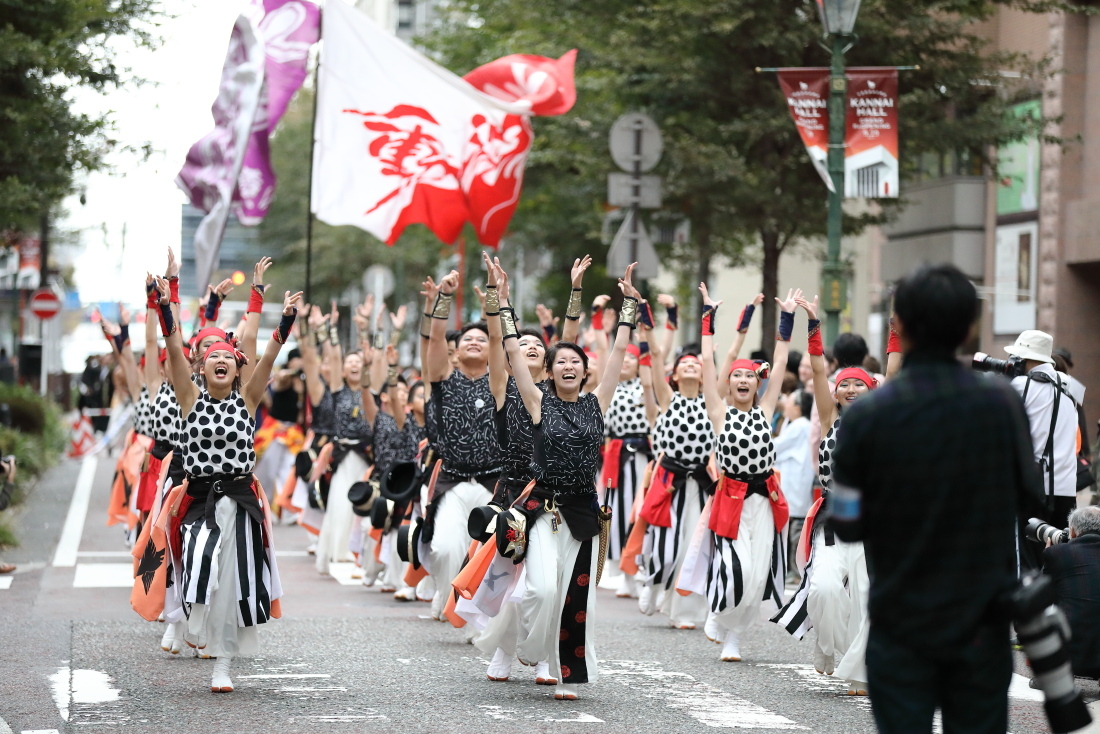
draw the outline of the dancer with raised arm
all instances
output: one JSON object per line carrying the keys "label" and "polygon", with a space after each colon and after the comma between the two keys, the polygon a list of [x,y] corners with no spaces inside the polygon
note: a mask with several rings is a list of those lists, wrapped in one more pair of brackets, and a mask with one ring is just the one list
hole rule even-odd
{"label": "dancer with raised arm", "polygon": [[[757,399],[761,381],[768,377],[768,363],[735,358],[727,375],[717,376],[713,359],[716,314],[721,302],[711,300],[705,282],[698,287],[704,299],[701,331],[703,390],[707,412],[717,439],[717,463],[722,473],[710,503],[707,525],[709,537],[703,547],[708,557],[705,589],[711,612],[709,636],[723,642],[721,661],[741,661],[741,638],[759,615],[761,601],[768,600],[778,607],[783,603],[785,560],[785,531],[789,514],[780,486],[772,471],[775,457],[770,428],[782,381],[779,376],[770,380],[762,397]],[[775,298],[782,312],[773,356],[777,364],[785,366],[799,291],[791,291],[785,300]],[[720,392],[719,380],[728,384],[729,404]]]}
{"label": "dancer with raised arm", "polygon": [[241,368],[248,358],[228,342],[217,342],[207,347],[202,357],[202,387],[193,382],[176,318],[169,304],[169,281],[158,277],[159,309],[180,417],[180,434],[187,447],[184,458],[187,475],[186,487],[173,492],[174,503],[168,543],[173,577],[170,594],[185,615],[186,641],[216,658],[210,690],[223,693],[234,690],[229,671],[232,658],[257,652],[256,626],[279,614],[278,599],[283,595],[275,561],[266,497],[254,478],[253,429],[255,414],[278,353],[289,335],[302,294],[285,294],[282,319],[246,383],[241,380]]}
{"label": "dancer with raised arm", "polygon": [[[578,684],[595,682],[598,664],[593,631],[588,622],[596,607],[595,587],[601,566],[600,545],[592,543],[607,518],[600,512],[594,483],[604,430],[604,417],[617,383],[608,380],[593,393],[582,393],[588,361],[581,347],[563,340],[547,351],[548,390],[539,389],[527,370],[517,370],[514,376],[534,429],[533,470],[536,484],[528,497],[503,514],[497,524],[497,547],[525,564],[526,586],[521,603],[520,641],[517,650],[520,661],[531,666],[540,659],[550,661],[550,675],[558,680],[555,699],[576,700]],[[624,297],[614,344],[606,364],[612,375],[620,370],[637,314],[639,295],[630,280],[635,264],[630,264],[619,284]],[[502,311],[502,326],[506,350],[513,364],[522,364],[518,333],[510,314]]]}

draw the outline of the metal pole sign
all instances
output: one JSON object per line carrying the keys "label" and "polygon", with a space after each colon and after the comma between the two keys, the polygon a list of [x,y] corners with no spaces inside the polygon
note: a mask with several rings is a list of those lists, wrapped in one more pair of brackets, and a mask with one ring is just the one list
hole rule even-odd
{"label": "metal pole sign", "polygon": [[639,213],[640,208],[659,208],[661,203],[660,187],[661,179],[657,176],[642,176],[657,165],[663,152],[663,141],[657,124],[648,116],[640,113],[622,115],[613,125],[610,134],[609,146],[613,162],[630,175],[610,174],[608,184],[608,200],[613,205],[629,207],[629,212],[613,241],[608,256],[608,270],[613,273],[621,272],[629,262],[638,262],[635,275],[639,279],[655,278],[659,272],[659,260],[648,235],[640,220]]}

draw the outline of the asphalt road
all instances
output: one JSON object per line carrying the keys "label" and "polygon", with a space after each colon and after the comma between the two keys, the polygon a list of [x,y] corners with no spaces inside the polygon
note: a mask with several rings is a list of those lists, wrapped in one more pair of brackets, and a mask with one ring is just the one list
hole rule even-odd
{"label": "asphalt road", "polygon": [[[640,616],[634,603],[601,589],[595,623],[602,678],[594,685],[582,687],[579,702],[554,702],[551,688],[534,685],[533,669],[516,666],[508,683],[491,683],[484,678],[488,661],[455,630],[428,617],[427,603],[396,603],[390,594],[317,575],[306,552],[307,536],[297,527],[277,527],[278,561],[285,591],[283,617],[260,628],[260,656],[234,661],[235,693],[215,695],[208,690],[211,662],[160,651],[161,624],[142,621],[129,607],[128,556],[120,529],[104,527],[113,460],[103,456],[95,467],[68,461],[42,481],[16,517],[24,544],[3,557],[21,566],[7,589],[0,589],[0,714],[14,732],[61,732],[111,730],[159,733],[184,727],[202,732],[472,732],[691,732],[723,729],[874,732],[867,699],[847,697],[845,682],[813,672],[811,642],[796,642],[775,625],[760,623],[742,641],[743,663],[720,663],[719,649],[699,631],[673,631],[661,617]],[[1018,677],[1012,691],[1010,732],[1028,734],[1047,731],[1039,697]],[[83,467],[88,511],[81,522],[80,473]],[[1100,699],[1095,683],[1086,688],[1088,701]]]}

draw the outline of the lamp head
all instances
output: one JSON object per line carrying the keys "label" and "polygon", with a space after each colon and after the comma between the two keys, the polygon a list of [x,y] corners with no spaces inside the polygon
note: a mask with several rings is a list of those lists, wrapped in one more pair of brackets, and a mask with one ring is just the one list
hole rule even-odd
{"label": "lamp head", "polygon": [[853,33],[855,21],[859,11],[861,0],[816,0],[826,34],[849,35]]}

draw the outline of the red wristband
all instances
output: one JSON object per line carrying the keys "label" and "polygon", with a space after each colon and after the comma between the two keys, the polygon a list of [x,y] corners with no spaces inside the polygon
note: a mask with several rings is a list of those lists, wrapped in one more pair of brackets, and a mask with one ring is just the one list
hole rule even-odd
{"label": "red wristband", "polygon": [[252,286],[250,293],[249,301],[246,313],[261,313],[264,303],[264,297],[262,287]]}
{"label": "red wristband", "polygon": [[820,321],[812,318],[808,323],[808,354],[815,356],[822,356],[824,352],[822,339],[820,331]]}
{"label": "red wristband", "polygon": [[169,303],[180,304],[179,289],[179,281],[178,277],[172,277],[168,279],[169,285]]}
{"label": "red wristband", "polygon": [[714,336],[715,332],[715,326],[716,308],[704,305],[701,320],[701,335],[706,336]]}
{"label": "red wristband", "polygon": [[602,331],[604,327],[603,320],[603,308],[594,308],[592,314],[591,319],[592,327],[598,331]]}
{"label": "red wristband", "polygon": [[891,317],[889,334],[886,351],[887,354],[902,352],[900,341],[900,338],[894,327],[894,321]]}
{"label": "red wristband", "polygon": [[652,355],[648,353],[641,356],[638,361],[639,366],[652,367]]}

